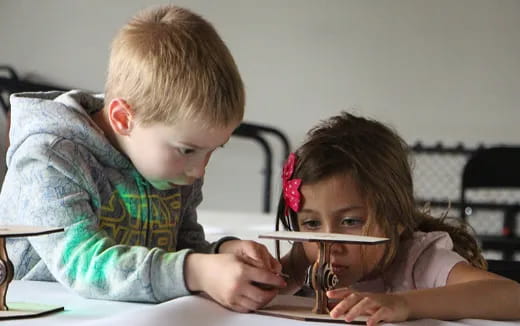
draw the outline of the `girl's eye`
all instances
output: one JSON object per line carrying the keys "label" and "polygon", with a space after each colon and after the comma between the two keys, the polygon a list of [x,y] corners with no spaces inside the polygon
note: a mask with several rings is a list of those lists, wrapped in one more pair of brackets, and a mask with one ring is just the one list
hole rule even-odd
{"label": "girl's eye", "polygon": [[353,217],[346,217],[342,219],[341,224],[343,226],[345,226],[351,228],[363,226],[364,222],[365,221],[361,218]]}
{"label": "girl's eye", "polygon": [[189,155],[194,153],[195,151],[195,149],[188,148],[184,148],[178,147],[177,149],[180,154],[183,155]]}
{"label": "girl's eye", "polygon": [[308,230],[314,230],[318,229],[321,225],[321,222],[318,220],[306,220],[302,222],[302,227]]}

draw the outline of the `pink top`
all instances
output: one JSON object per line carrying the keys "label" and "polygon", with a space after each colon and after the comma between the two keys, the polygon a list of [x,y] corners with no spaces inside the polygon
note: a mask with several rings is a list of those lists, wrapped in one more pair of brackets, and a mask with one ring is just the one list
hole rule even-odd
{"label": "pink top", "polygon": [[397,292],[417,289],[441,287],[446,285],[448,276],[452,268],[458,263],[467,261],[453,250],[453,243],[448,233],[440,231],[432,232],[415,232],[412,238],[402,243],[392,264],[382,277],[374,280],[359,282],[350,286],[358,291],[377,292]]}

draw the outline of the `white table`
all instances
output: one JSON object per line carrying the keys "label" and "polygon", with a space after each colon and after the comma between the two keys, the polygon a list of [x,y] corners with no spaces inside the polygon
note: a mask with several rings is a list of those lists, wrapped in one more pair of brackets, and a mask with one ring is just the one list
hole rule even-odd
{"label": "white table", "polygon": [[[104,326],[125,325],[140,326],[205,325],[218,326],[222,325],[231,326],[266,326],[313,326],[336,325],[316,322],[305,322],[260,315],[251,313],[243,314],[230,311],[210,300],[197,296],[187,296],[159,304],[146,304],[99,300],[85,299],[54,282],[12,281],[7,298],[7,303],[12,302],[28,301],[38,303],[64,305],[65,311],[52,314],[37,318],[0,321],[0,325],[18,326],[16,325],[49,326],[71,325],[78,326]],[[421,325],[428,326],[482,326],[486,325],[501,326],[519,326],[520,322],[504,322],[468,319],[456,322],[452,322],[433,320],[423,320],[413,321],[397,324],[383,324],[388,325],[415,326]]]}
{"label": "white table", "polygon": [[[305,322],[253,314],[241,314],[227,310],[214,302],[198,296],[190,296],[180,298],[159,304],[147,304],[85,299],[54,282],[13,281],[10,286],[6,302],[29,302],[61,305],[65,307],[65,311],[38,318],[0,321],[0,326],[6,325],[57,326],[63,325],[86,326],[98,325],[103,326],[128,325],[142,326],[203,325],[217,326],[221,325],[274,326],[312,326],[337,325],[314,322]],[[273,231],[275,218],[271,215],[255,213],[239,213],[199,211],[199,222],[204,225],[208,240],[212,241],[226,235],[234,235],[246,239],[256,240],[267,245],[271,251],[274,247],[273,240],[257,239],[258,234]],[[420,325],[431,326],[482,326],[486,325],[501,326],[520,326],[520,321],[514,322],[503,322],[469,319],[456,322],[450,322],[434,320],[421,320],[397,324],[404,326],[416,326]]]}
{"label": "white table", "polygon": [[16,281],[12,281],[9,287],[7,298],[7,306],[11,302],[26,302],[64,306],[65,311],[38,318],[0,321],[0,326],[7,322],[7,325],[71,325],[72,322],[95,320],[105,317],[149,306],[151,304],[146,304],[86,299],[68,290],[56,282]]}
{"label": "white table", "polygon": [[[254,240],[265,245],[274,256],[275,250],[275,241],[270,239],[259,239],[258,235],[262,233],[268,233],[275,230],[275,217],[274,213],[270,214],[250,212],[236,212],[220,211],[198,210],[198,222],[204,227],[207,241],[215,241],[225,236],[235,236],[245,240]],[[285,241],[281,241],[281,254],[287,252],[290,248],[289,242]]]}

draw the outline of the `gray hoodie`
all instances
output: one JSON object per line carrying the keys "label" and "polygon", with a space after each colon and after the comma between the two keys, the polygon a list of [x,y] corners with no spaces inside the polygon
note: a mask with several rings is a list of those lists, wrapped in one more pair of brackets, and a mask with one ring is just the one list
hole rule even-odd
{"label": "gray hoodie", "polygon": [[25,93],[12,95],[10,99],[12,108],[10,138],[10,145],[6,157],[8,169],[0,196],[1,224],[65,227],[65,232],[42,236],[8,239],[8,252],[15,267],[15,278],[30,280],[56,280],[85,297],[116,300],[159,302],[190,293],[185,285],[183,270],[186,255],[192,250],[199,252],[214,252],[222,240],[211,245],[205,240],[202,227],[197,223],[196,208],[202,198],[200,180],[191,186],[184,186],[165,191],[156,190],[137,171],[127,157],[115,149],[89,116],[103,107],[103,98],[78,91],[67,92]]}

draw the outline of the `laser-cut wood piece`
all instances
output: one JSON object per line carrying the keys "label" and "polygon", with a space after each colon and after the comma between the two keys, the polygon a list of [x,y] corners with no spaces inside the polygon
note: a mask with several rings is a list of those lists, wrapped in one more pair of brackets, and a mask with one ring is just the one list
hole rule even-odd
{"label": "laser-cut wood piece", "polygon": [[12,303],[8,306],[6,302],[6,297],[9,285],[13,278],[14,274],[14,267],[8,256],[6,248],[6,238],[11,237],[34,236],[47,234],[64,231],[64,228],[37,227],[26,226],[0,226],[0,320],[22,318],[35,317],[62,310],[64,307],[47,305],[27,303]]}
{"label": "laser-cut wood piece", "polygon": [[[314,305],[311,312],[305,313],[305,306],[296,306],[289,304],[283,304],[269,305],[265,308],[258,311],[260,313],[295,319],[334,322],[340,321],[344,323],[344,319],[334,319],[329,316],[328,299],[326,295],[326,291],[334,288],[338,281],[337,276],[333,273],[330,261],[330,248],[333,243],[343,243],[369,245],[379,244],[390,240],[386,238],[342,234],[328,233],[284,231],[277,231],[259,235],[259,238],[282,240],[289,240],[303,242],[318,242],[319,246],[319,254],[311,269],[311,283],[315,293]],[[361,322],[366,321],[366,318],[362,318]],[[283,300],[287,301],[286,296],[279,296],[286,298]]]}
{"label": "laser-cut wood piece", "polygon": [[[290,295],[279,295],[265,307],[255,312],[258,314],[284,318],[305,321],[321,322],[346,324],[346,323],[343,317],[333,318],[326,314],[317,314],[312,312],[315,299],[310,298]],[[367,316],[361,316],[350,322],[349,324],[366,324]]]}

